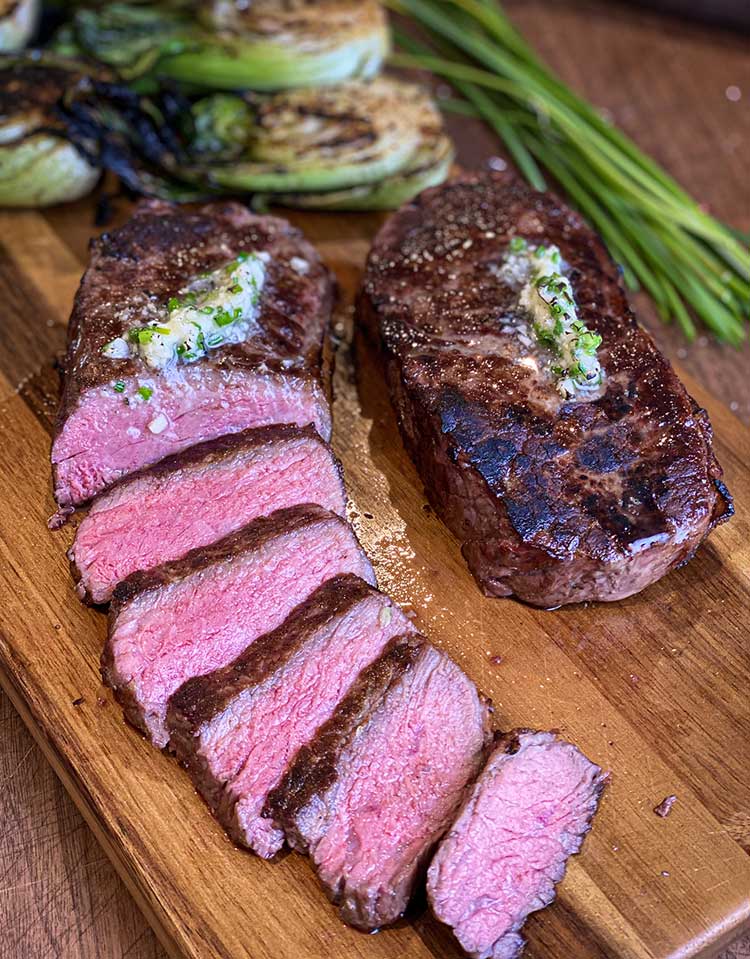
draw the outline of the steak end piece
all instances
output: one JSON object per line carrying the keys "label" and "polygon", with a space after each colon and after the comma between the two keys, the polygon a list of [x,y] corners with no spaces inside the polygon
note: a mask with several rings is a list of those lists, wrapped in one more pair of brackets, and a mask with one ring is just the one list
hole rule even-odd
{"label": "steak end piece", "polygon": [[108,602],[116,585],[136,570],[146,570],[179,558],[194,548],[211,544],[258,517],[302,503],[314,503],[343,516],[347,504],[341,469],[331,450],[312,427],[271,426],[253,429],[211,440],[174,455],[123,480],[112,489],[96,498],[78,529],[69,557],[81,598],[96,603]]}
{"label": "steak end piece", "polygon": [[211,808],[233,839],[267,859],[283,847],[284,833],[261,814],[269,791],[276,786],[297,752],[328,719],[363,669],[381,654],[391,638],[414,630],[409,621],[390,599],[355,576],[343,575],[325,583],[291,613],[280,627],[258,639],[231,664],[208,675],[187,681],[170,699],[167,721],[171,736],[170,743]]}
{"label": "steak end piece", "polygon": [[[192,211],[161,201],[142,201],[125,226],[92,242],[90,261],[77,293],[69,327],[67,355],[64,364],[64,384],[52,452],[55,496],[60,506],[79,506],[127,474],[208,439],[253,427],[278,423],[313,424],[326,441],[330,437],[329,384],[330,350],[328,332],[334,292],[332,278],[312,246],[283,219],[253,214],[241,204],[216,202]],[[165,368],[151,368],[138,353],[126,348],[131,330],[160,319],[170,300],[200,275],[215,270],[247,250],[269,255],[257,318],[244,341],[217,346],[193,362],[170,362]],[[124,358],[113,358],[104,348],[124,341]]]}
{"label": "steak end piece", "polygon": [[555,884],[563,877],[568,857],[578,852],[597,807],[607,777],[574,746],[557,738],[554,733],[516,730],[501,737],[450,832],[441,843],[428,871],[428,897],[437,919],[451,927],[463,950],[475,959],[516,959],[525,945],[520,931],[529,913],[542,908],[553,901]]}
{"label": "steak end piece", "polygon": [[102,657],[102,675],[124,707],[126,718],[159,747],[167,745],[169,737],[165,722],[169,697],[186,681],[228,665],[257,638],[280,625],[293,608],[308,598],[323,582],[342,573],[352,573],[374,584],[374,571],[346,520],[318,506],[308,504],[278,511],[258,519],[212,545],[194,550],[180,559],[146,572],[134,573],[116,587],[110,609],[109,633]]}
{"label": "steak end piece", "polygon": [[[712,528],[732,515],[732,505],[713,451],[710,424],[632,313],[616,268],[596,235],[579,216],[551,195],[536,192],[511,175],[476,172],[428,190],[389,219],[378,234],[370,254],[359,302],[359,320],[374,331],[383,348],[386,374],[404,441],[416,464],[434,509],[460,541],[468,566],[488,596],[514,596],[542,608],[588,600],[616,600],[635,593],[689,559]],[[538,246],[557,245],[566,263],[581,321],[603,339],[597,353],[605,374],[604,386],[590,399],[565,399],[558,391],[551,356],[532,337],[520,334],[518,296],[501,270],[513,238]]]}
{"label": "steak end piece", "polygon": [[345,700],[311,743],[302,748],[279,786],[270,795],[265,814],[282,827],[291,846],[310,855],[323,887],[346,923],[366,931],[397,921],[405,910],[432,849],[455,814],[481,764],[489,737],[489,708],[472,683],[453,661],[418,636],[396,637],[381,657],[365,670]]}

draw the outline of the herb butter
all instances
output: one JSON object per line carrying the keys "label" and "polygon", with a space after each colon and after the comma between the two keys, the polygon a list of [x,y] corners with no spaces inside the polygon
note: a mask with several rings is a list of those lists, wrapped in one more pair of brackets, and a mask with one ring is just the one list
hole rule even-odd
{"label": "herb butter", "polygon": [[552,353],[554,358],[548,368],[557,381],[557,390],[566,398],[598,390],[603,381],[604,374],[596,352],[602,340],[597,333],[590,331],[580,319],[572,287],[564,271],[566,266],[556,245],[531,245],[521,237],[512,240],[500,272],[502,279],[518,292],[518,307],[528,317],[532,333],[537,343]]}
{"label": "herb butter", "polygon": [[131,328],[125,337],[118,337],[103,348],[104,355],[114,360],[139,355],[152,369],[161,369],[178,362],[192,362],[206,355],[211,349],[244,341],[255,324],[260,310],[260,301],[266,275],[267,255],[241,252],[236,258],[218,269],[199,275],[158,310],[156,316],[146,324]]}

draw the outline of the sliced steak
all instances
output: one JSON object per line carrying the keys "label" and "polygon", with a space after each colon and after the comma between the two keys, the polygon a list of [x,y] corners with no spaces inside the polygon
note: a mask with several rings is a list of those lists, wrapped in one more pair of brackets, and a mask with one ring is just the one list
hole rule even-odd
{"label": "sliced steak", "polygon": [[[507,174],[468,174],[424,193],[389,219],[378,235],[369,257],[359,309],[361,321],[376,331],[385,353],[386,373],[404,441],[415,461],[433,507],[460,540],[469,567],[487,595],[512,595],[543,608],[585,600],[615,600],[639,591],[691,557],[710,530],[732,514],[731,502],[713,453],[710,424],[630,310],[616,268],[601,243],[582,218],[549,194],[537,193]],[[603,338],[597,353],[605,374],[602,388],[588,399],[563,398],[551,355],[522,331],[518,294],[503,272],[512,240],[539,248],[558,247],[566,263],[581,322]]]}
{"label": "sliced steak", "polygon": [[355,576],[347,575],[330,580],[296,608],[279,628],[257,640],[229,666],[184,684],[171,698],[167,714],[172,746],[188,769],[199,790],[233,838],[268,859],[283,847],[284,833],[261,815],[269,790],[275,787],[299,748],[327,721],[362,670],[380,655],[392,637],[414,631],[410,622],[392,601]]}
{"label": "sliced steak", "polygon": [[568,857],[579,850],[597,807],[606,776],[575,747],[550,733],[517,730],[502,737],[451,830],[440,846],[428,870],[428,896],[437,919],[450,926],[464,950],[476,959],[512,959],[520,953],[525,942],[519,932],[530,912],[546,907],[553,900],[555,884],[563,877]]}
{"label": "sliced steak", "polygon": [[302,748],[278,788],[271,793],[265,813],[282,827],[291,846],[310,855],[324,888],[346,922],[367,931],[395,921],[403,913],[432,848],[451,821],[481,763],[487,743],[489,708],[459,666],[419,636],[396,638],[380,658],[366,669],[332,718],[309,745]]}
{"label": "sliced steak", "polygon": [[279,626],[290,612],[324,582],[341,573],[353,573],[374,584],[372,569],[347,521],[317,506],[305,505],[286,509],[256,520],[215,544],[192,551],[182,558],[147,572],[135,572],[116,588],[110,610],[109,636],[102,657],[102,674],[125,709],[126,717],[159,747],[167,745],[166,712],[169,697],[189,678],[203,675],[229,664],[260,635]]}
{"label": "sliced steak", "polygon": [[[64,385],[52,455],[56,499],[62,507],[80,504],[128,473],[204,440],[255,426],[277,423],[314,424],[325,440],[329,438],[327,333],[333,297],[333,281],[312,246],[283,219],[255,215],[239,204],[214,203],[193,211],[154,200],[142,202],[125,226],[92,242],[90,264],[79,287],[70,323]],[[131,331],[162,317],[187,284],[246,252],[263,254],[265,277],[254,318],[243,341],[209,349],[201,359],[172,361],[163,368],[153,368],[135,346],[128,347]],[[225,314],[226,328],[232,329],[232,317]]]}
{"label": "sliced steak", "polygon": [[301,503],[315,503],[343,516],[346,504],[341,470],[330,448],[312,427],[271,426],[253,429],[207,441],[148,467],[117,484],[113,489],[97,497],[79,527],[69,555],[81,597],[96,603],[107,602],[118,582],[137,570],[146,570],[178,558],[194,548],[210,544],[256,518]]}

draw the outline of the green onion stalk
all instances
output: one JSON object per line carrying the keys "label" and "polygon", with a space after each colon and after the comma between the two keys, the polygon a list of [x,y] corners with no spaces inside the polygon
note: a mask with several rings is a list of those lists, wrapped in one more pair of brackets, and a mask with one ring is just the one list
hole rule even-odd
{"label": "green onion stalk", "polygon": [[398,53],[391,58],[395,66],[429,71],[449,82],[458,96],[445,99],[444,108],[482,118],[500,137],[520,172],[535,189],[545,190],[548,176],[555,180],[601,235],[622,266],[628,288],[648,290],[665,322],[675,319],[688,340],[695,338],[698,320],[720,341],[738,345],[745,337],[750,305],[750,251],[744,238],[704,211],[660,166],[546,68],[513,26],[496,0],[387,0],[387,5],[418,26],[423,42],[396,29]]}

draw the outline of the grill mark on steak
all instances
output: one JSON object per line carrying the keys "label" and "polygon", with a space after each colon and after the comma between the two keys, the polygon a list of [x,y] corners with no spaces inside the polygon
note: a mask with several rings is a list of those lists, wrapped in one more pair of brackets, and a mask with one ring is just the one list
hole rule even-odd
{"label": "grill mark on steak", "polygon": [[[513,595],[541,607],[592,599],[619,599],[643,588],[691,556],[710,530],[733,512],[712,448],[710,424],[631,313],[616,269],[599,240],[579,216],[550,195],[536,193],[508,174],[468,174],[424,193],[385,222],[371,250],[358,308],[360,321],[375,332],[383,348],[386,373],[404,440],[422,476],[432,506],[462,542],[465,558],[481,586],[490,595]],[[534,243],[557,244],[568,264],[581,320],[604,338],[598,352],[606,375],[604,393],[595,400],[564,401],[546,370],[546,354],[536,346],[527,347],[509,329],[516,311],[515,294],[495,273],[514,234]]]}
{"label": "grill mark on steak", "polygon": [[[64,386],[56,425],[52,456],[56,495],[60,505],[80,504],[124,475],[214,435],[277,422],[314,423],[326,440],[331,432],[327,400],[330,394],[331,351],[327,333],[334,295],[333,279],[313,247],[283,219],[256,215],[237,203],[212,203],[191,212],[163,201],[149,200],[138,204],[131,219],[121,228],[90,242],[90,262],[76,296],[68,333],[68,349],[64,364]],[[270,253],[256,328],[244,342],[217,347],[196,362],[179,364],[170,370],[152,370],[138,354],[117,361],[102,354],[103,346],[149,319],[143,312],[150,304],[163,304],[198,274],[222,266],[244,249]],[[149,404],[126,407],[110,387],[118,379],[134,389],[141,379],[158,384]],[[159,411],[162,403],[171,425],[157,437],[150,435],[145,422]],[[309,268],[303,276],[289,265],[293,257],[306,260]],[[140,431],[138,451],[126,428],[131,425]],[[249,391],[249,410],[237,406],[237,398]],[[89,462],[85,455],[94,443],[99,455]],[[208,398],[215,398],[218,415],[207,408]],[[207,409],[208,420],[200,420],[201,409]],[[260,400],[251,390],[261,390]]]}
{"label": "grill mark on steak", "polygon": [[608,776],[577,749],[554,734],[517,729],[497,737],[496,746],[447,836],[443,839],[428,871],[428,898],[437,918],[451,927],[460,945],[472,959],[516,959],[525,944],[520,932],[528,915],[553,901],[556,883],[563,878],[568,857],[578,852],[598,806]]}

